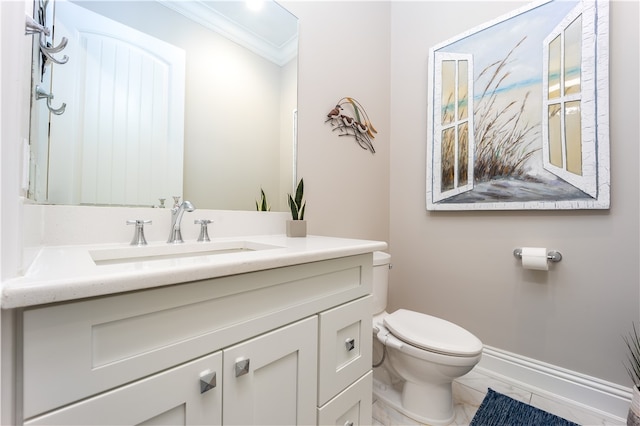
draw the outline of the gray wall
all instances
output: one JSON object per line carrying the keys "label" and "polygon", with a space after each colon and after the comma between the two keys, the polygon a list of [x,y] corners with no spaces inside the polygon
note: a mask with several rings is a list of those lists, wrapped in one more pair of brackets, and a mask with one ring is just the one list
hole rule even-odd
{"label": "gray wall", "polygon": [[[425,208],[425,169],[428,49],[458,34],[524,6],[529,2],[391,1],[329,2],[286,1],[282,4],[300,18],[299,95],[299,170],[306,183],[308,231],[314,234],[384,240],[389,241],[393,262],[389,310],[405,307],[454,321],[474,332],[485,344],[630,387],[623,363],[625,351],[621,336],[629,331],[632,321],[640,321],[639,267],[638,80],[638,2],[612,1],[610,7],[610,44],[611,210],[595,211],[427,212]],[[342,96],[351,96],[363,103],[379,133],[375,140],[377,154],[371,155],[346,138],[337,136],[324,121],[327,113]],[[538,246],[559,249],[565,258],[547,274],[523,270],[512,255],[513,247]]]}
{"label": "gray wall", "polygon": [[[391,2],[391,123],[392,127],[390,241],[394,267],[391,274],[390,310],[403,307],[442,317],[466,327],[488,345],[627,386],[631,385],[623,365],[625,349],[621,338],[640,317],[639,274],[638,74],[638,16],[638,2],[612,1],[610,7],[610,88],[611,210],[604,211],[426,212],[425,207],[425,162],[428,48],[458,34],[528,4],[524,2]],[[512,255],[512,249],[522,246],[548,247],[560,250],[565,258],[548,273],[523,270]]]}
{"label": "gray wall", "polygon": [[[389,109],[390,105],[389,50],[390,2],[304,1],[287,1],[281,3],[300,19],[299,47],[298,138],[298,176],[305,178],[306,216],[309,234],[382,240],[389,241],[389,174],[390,136]],[[325,121],[327,114],[341,98],[347,96],[355,98],[363,105],[378,133],[374,141],[376,155],[361,149],[351,137],[339,137]]]}

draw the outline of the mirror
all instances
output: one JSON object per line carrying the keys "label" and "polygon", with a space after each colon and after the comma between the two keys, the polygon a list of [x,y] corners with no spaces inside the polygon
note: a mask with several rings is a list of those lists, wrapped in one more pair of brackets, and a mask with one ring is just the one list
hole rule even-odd
{"label": "mirror", "polygon": [[[37,202],[57,204],[159,206],[163,197],[170,208],[176,195],[189,200],[199,209],[254,210],[262,188],[273,211],[287,211],[287,193],[292,192],[296,177],[295,165],[297,82],[297,18],[275,2],[265,0],[261,11],[253,12],[242,1],[175,0],[139,1],[57,0],[44,5],[49,26],[55,9],[55,26],[49,44],[57,47],[65,36],[69,43],[57,56],[68,55],[68,63],[43,65],[39,53],[34,49],[33,88],[54,95],[48,99],[32,100],[31,123],[31,156],[29,197]],[[63,103],[66,107],[61,115],[49,109],[59,110]]]}

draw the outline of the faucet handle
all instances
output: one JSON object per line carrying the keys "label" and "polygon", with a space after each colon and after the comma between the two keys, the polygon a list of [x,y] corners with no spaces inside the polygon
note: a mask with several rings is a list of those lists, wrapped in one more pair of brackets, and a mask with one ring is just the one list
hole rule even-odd
{"label": "faucet handle", "polygon": [[197,219],[199,220],[194,220],[194,224],[200,224],[201,228],[199,236],[197,240],[199,242],[209,242],[210,240],[208,233],[207,225],[214,222],[208,219]]}
{"label": "faucet handle", "polygon": [[144,235],[144,224],[152,224],[152,220],[143,220],[137,219],[139,220],[127,220],[126,223],[128,225],[136,225],[134,236],[130,244],[136,246],[143,246],[148,244]]}

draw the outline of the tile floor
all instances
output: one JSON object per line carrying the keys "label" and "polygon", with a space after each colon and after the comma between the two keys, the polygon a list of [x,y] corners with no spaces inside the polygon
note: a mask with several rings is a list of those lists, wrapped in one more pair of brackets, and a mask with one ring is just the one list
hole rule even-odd
{"label": "tile floor", "polygon": [[[461,378],[455,381],[453,389],[455,406],[455,418],[451,426],[465,426],[469,424],[482,401],[489,387],[496,391],[509,396],[514,399],[524,402],[584,426],[608,425],[625,425],[624,420],[608,416],[604,413],[600,415],[568,404],[562,404],[526,390],[517,388],[512,385],[474,370]],[[421,424],[407,417],[376,399],[374,394],[373,401],[373,424],[377,426],[419,425]]]}

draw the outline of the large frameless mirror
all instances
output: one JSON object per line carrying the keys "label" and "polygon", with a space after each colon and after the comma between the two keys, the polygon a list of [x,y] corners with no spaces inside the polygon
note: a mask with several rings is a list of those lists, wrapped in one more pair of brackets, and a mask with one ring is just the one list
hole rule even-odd
{"label": "large frameless mirror", "polygon": [[[165,202],[169,208],[175,195],[189,200],[199,208],[234,210],[254,210],[262,188],[273,211],[287,211],[286,196],[295,182],[296,107],[297,99],[297,18],[273,1],[263,1],[260,10],[252,10],[242,1],[62,1],[37,0],[35,16],[44,16],[53,33],[43,41],[56,47],[66,38],[66,47],[56,55],[69,57],[65,64],[50,63],[35,48],[32,75],[34,99],[31,114],[31,157],[29,197],[37,202],[55,204],[92,205],[160,206]],[[49,96],[36,101],[36,90]]]}

